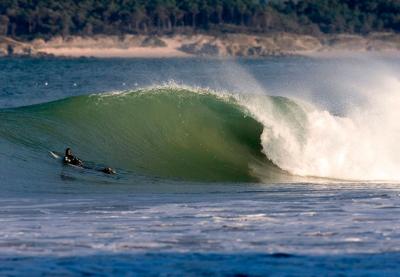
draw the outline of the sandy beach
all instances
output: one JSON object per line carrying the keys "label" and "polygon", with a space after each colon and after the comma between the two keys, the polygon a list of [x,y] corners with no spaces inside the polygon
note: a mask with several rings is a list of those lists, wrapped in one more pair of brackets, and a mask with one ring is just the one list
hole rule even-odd
{"label": "sandy beach", "polygon": [[124,58],[132,58],[136,57],[145,58],[162,58],[181,57],[185,57],[192,56],[188,54],[173,48],[166,48],[158,47],[154,48],[138,47],[130,47],[125,49],[115,48],[110,48],[106,49],[102,48],[88,48],[66,47],[54,48],[48,47],[50,48],[42,48],[41,51],[47,54],[56,56],[77,57],[88,57],[111,58],[119,57]]}
{"label": "sandy beach", "polygon": [[49,41],[38,40],[32,41],[32,46],[36,51],[56,56],[77,57],[88,57],[111,58],[119,57],[124,58],[153,58],[189,57],[193,55],[180,50],[183,42],[177,38],[165,38],[161,39],[142,36],[125,36],[124,38],[101,36],[91,38],[73,37],[66,39],[58,37]]}
{"label": "sandy beach", "polygon": [[284,33],[265,35],[227,34],[216,36],[202,34],[190,35],[157,36],[127,35],[122,37],[114,36],[102,36],[82,37],[78,36],[60,37],[55,37],[49,40],[37,39],[27,42],[22,42],[6,37],[0,37],[0,56],[48,56],[71,57],[89,57],[112,58],[118,57],[127,58],[163,58],[199,56],[218,57],[258,57],[299,55],[304,56],[330,56],[342,53],[383,53],[398,54],[400,49],[400,35],[391,33],[378,33],[367,36],[349,35],[344,34],[319,37]]}

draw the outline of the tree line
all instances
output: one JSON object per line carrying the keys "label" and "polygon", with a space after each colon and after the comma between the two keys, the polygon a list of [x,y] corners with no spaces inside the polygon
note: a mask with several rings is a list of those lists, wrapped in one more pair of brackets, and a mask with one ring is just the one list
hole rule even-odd
{"label": "tree line", "polygon": [[358,33],[363,34],[382,31],[400,32],[400,0],[289,0],[283,1],[275,0],[121,0],[0,0],[0,35],[5,35],[28,39],[38,37],[48,38],[57,35],[86,35],[103,34],[112,35],[135,34],[158,34],[189,33],[202,31],[209,32],[249,32],[253,33],[288,32],[317,35],[325,33]]}

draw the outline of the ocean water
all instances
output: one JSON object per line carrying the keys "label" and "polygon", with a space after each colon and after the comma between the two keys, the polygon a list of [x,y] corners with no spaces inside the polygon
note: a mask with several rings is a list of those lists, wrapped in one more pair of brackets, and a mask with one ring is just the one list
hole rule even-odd
{"label": "ocean water", "polygon": [[[284,58],[227,60],[203,59],[0,59],[0,275],[63,275],[224,276],[308,276],[334,275],[371,276],[377,275],[396,276],[400,268],[400,145],[399,105],[400,101],[400,59],[391,57],[358,56],[342,58]],[[91,169],[67,166],[49,152],[62,154],[67,146]],[[109,165],[117,171],[117,175],[107,175],[97,170]]]}

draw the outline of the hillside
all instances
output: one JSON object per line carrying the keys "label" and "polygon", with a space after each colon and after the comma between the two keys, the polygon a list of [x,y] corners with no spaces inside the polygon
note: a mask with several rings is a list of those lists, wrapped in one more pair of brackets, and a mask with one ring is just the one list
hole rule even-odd
{"label": "hillside", "polygon": [[0,35],[27,40],[38,38],[48,39],[57,36],[125,35],[130,34],[152,35],[191,34],[199,32],[216,33],[249,33],[260,34],[282,32],[316,36],[326,34],[338,34],[343,33],[364,35],[373,32],[400,32],[400,0],[289,0],[285,1],[249,0],[113,0],[107,1],[85,0],[3,0],[0,3]]}

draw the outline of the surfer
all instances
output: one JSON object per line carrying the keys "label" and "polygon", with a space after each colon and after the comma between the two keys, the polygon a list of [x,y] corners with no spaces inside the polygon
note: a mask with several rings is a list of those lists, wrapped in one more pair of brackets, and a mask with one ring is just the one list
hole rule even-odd
{"label": "surfer", "polygon": [[101,172],[108,174],[116,174],[115,170],[111,169],[113,168],[107,167],[101,170]]}
{"label": "surfer", "polygon": [[[64,155],[63,161],[64,163],[88,169],[93,169],[95,168],[86,167],[80,159],[73,155],[71,149],[69,148],[67,148],[65,152],[65,157]],[[102,172],[106,174],[116,174],[116,171],[113,169],[109,167],[106,167],[102,169],[95,169]]]}
{"label": "surfer", "polygon": [[71,149],[69,148],[67,148],[65,152],[65,157],[64,155],[63,161],[65,164],[69,164],[81,167],[83,167],[83,161],[73,155]]}

